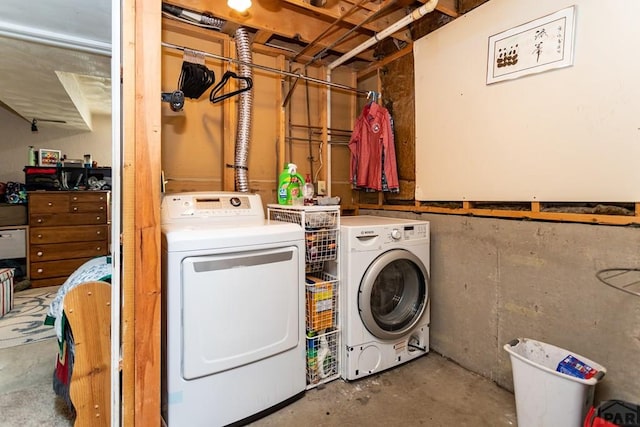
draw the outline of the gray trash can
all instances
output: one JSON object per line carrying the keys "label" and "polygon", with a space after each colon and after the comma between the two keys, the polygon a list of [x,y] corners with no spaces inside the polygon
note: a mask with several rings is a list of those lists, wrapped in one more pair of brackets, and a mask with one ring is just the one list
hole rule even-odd
{"label": "gray trash can", "polygon": [[[587,413],[593,402],[593,395],[596,383],[606,374],[606,368],[587,358],[556,346],[525,338],[518,338],[503,346],[509,354],[512,366],[518,427],[581,427]],[[598,371],[593,377],[586,379],[556,371],[558,364],[570,355],[571,355]]]}

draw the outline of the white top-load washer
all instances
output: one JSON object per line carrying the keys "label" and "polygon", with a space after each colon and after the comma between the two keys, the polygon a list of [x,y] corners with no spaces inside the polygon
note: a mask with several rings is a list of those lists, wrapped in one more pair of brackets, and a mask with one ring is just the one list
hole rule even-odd
{"label": "white top-load washer", "polygon": [[162,401],[163,417],[169,426],[215,426],[243,423],[266,414],[302,396],[306,387],[305,366],[304,301],[304,232],[298,224],[266,220],[260,196],[246,193],[209,192],[168,194],[164,196],[161,207],[162,219],[162,317],[163,321],[162,346]]}
{"label": "white top-load washer", "polygon": [[343,292],[341,299],[341,309],[343,330],[342,363],[341,376],[347,380],[353,380],[394,367],[427,353],[429,346],[430,303],[429,298],[429,271],[430,261],[429,222],[405,219],[371,216],[341,217],[341,254],[340,263]]}

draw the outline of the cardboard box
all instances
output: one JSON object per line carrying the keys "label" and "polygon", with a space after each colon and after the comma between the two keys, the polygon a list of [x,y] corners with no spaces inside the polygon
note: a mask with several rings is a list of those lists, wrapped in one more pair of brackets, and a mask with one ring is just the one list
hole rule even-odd
{"label": "cardboard box", "polygon": [[0,318],[4,317],[13,307],[13,284],[14,268],[4,268],[0,270]]}
{"label": "cardboard box", "polygon": [[313,276],[307,276],[306,295],[306,326],[308,331],[318,331],[334,327],[334,307],[335,303],[334,292],[332,283]]}

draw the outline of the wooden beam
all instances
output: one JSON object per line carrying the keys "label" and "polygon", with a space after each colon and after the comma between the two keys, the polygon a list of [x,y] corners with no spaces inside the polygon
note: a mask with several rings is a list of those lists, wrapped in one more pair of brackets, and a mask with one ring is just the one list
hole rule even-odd
{"label": "wooden beam", "polygon": [[460,16],[458,12],[457,5],[457,0],[439,0],[437,5],[436,10],[442,13],[451,17],[456,18]]}
{"label": "wooden beam", "polygon": [[[214,42],[224,42],[230,39],[230,36],[224,33],[210,30],[171,19],[163,16],[162,23],[162,30],[174,32],[185,35]],[[286,59],[291,59],[296,53],[263,44],[268,40],[267,35],[271,37],[272,33],[262,31],[258,31],[252,43],[252,49],[254,52],[266,54],[271,56],[284,55]],[[303,55],[298,60],[302,62],[307,62],[311,60],[311,56]],[[262,39],[267,38],[267,39],[261,43],[255,40],[259,37]],[[313,66],[321,66],[314,63]]]}
{"label": "wooden beam", "polygon": [[123,154],[124,160],[122,206],[123,246],[123,351],[123,425],[133,426],[160,425],[160,332],[161,279],[160,268],[160,130],[161,124],[159,94],[161,90],[161,1],[144,1],[126,0],[123,5],[123,55],[122,59],[123,75],[123,98],[122,103],[123,129]]}
{"label": "wooden beam", "polygon": [[[238,97],[234,97],[231,102],[222,102],[223,115],[223,191],[235,191],[235,168],[232,167],[235,163],[235,146],[236,130],[234,126],[237,122],[237,107]],[[236,51],[235,42],[231,40],[227,40],[223,45],[223,56],[232,58],[236,58]],[[230,63],[225,66],[225,71],[229,70],[233,67]],[[229,88],[234,90],[237,88]]]}
{"label": "wooden beam", "polygon": [[413,44],[409,44],[409,45],[398,51],[380,60],[373,63],[368,67],[358,71],[358,79],[361,79],[375,72],[389,63],[394,61],[408,54],[413,54]]}
{"label": "wooden beam", "polygon": [[[266,0],[262,2],[255,2],[245,15],[240,15],[229,8],[224,0],[176,0],[171,3],[183,8],[199,12],[210,11],[214,16],[246,27],[273,33],[288,39],[299,40],[304,43],[314,40],[318,34],[324,31],[330,20],[313,12],[283,2],[272,0]],[[337,45],[332,50],[343,53],[348,52],[370,38],[371,32],[363,29],[351,35]],[[344,34],[348,30],[344,28],[336,28],[336,31],[328,35],[319,45],[326,47],[330,45]],[[366,59],[371,57],[364,53],[357,57]]]}
{"label": "wooden beam", "polygon": [[[275,182],[279,185],[277,178],[280,171],[283,170],[285,162],[285,150],[286,146],[285,142],[286,132],[286,108],[283,104],[286,91],[283,86],[289,86],[280,80],[278,80],[276,92],[277,96],[276,102],[279,108],[278,115],[278,125],[276,131],[276,162],[274,174]],[[277,67],[282,70],[285,70],[287,66],[286,61],[284,56],[280,55],[276,59]]]}
{"label": "wooden beam", "polygon": [[267,42],[273,35],[274,34],[273,32],[258,30],[253,40],[253,43],[263,44]]}
{"label": "wooden beam", "polygon": [[488,209],[470,207],[465,209],[463,201],[463,208],[452,208],[432,206],[400,205],[358,204],[358,209],[367,209],[410,212],[447,214],[502,218],[529,219],[562,222],[588,223],[592,224],[613,225],[640,225],[640,216],[634,215],[614,215],[579,213],[535,211],[531,210]]}
{"label": "wooden beam", "polygon": [[[323,7],[316,7],[303,0],[283,0],[296,7],[308,10],[312,12],[330,18],[334,21],[338,19],[353,26],[359,25],[364,22],[374,13],[385,8],[387,5],[391,4],[391,0],[388,0],[374,6],[372,2],[363,3],[360,7],[357,2],[350,2],[342,1],[330,4]],[[396,8],[367,23],[360,27],[373,33],[379,32],[406,14],[403,9],[399,10]],[[410,36],[405,33],[393,34],[393,37],[403,41],[410,41]]]}

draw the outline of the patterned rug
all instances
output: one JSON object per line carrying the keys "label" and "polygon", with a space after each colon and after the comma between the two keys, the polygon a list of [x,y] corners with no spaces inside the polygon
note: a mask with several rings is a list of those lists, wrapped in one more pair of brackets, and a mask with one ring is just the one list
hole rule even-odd
{"label": "patterned rug", "polygon": [[43,324],[51,302],[56,295],[59,286],[52,287],[34,288],[14,293],[14,304],[12,310],[0,319],[0,348],[6,348],[53,338],[56,336],[54,327]]}

